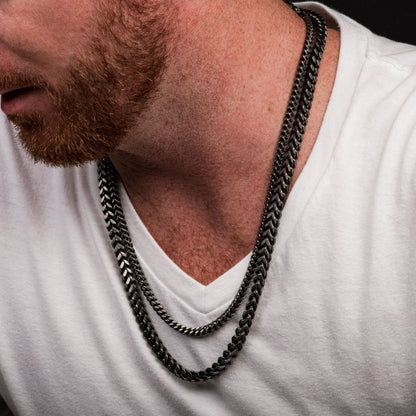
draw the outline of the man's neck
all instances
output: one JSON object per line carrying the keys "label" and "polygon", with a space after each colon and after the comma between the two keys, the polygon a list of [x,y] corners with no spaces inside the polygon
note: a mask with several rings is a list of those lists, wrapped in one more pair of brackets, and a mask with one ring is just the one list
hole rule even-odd
{"label": "man's neck", "polygon": [[[277,1],[251,2],[221,2],[221,8],[215,1],[205,8],[196,6],[181,9],[178,36],[158,92],[132,134],[112,158],[135,208],[156,240],[169,256],[186,272],[204,284],[208,284],[247,254],[253,247],[264,201],[273,157],[306,33],[304,22],[286,6]],[[304,145],[294,180],[298,175],[307,159],[317,135],[333,85],[338,51],[338,35],[331,31],[322,66],[321,75]]]}

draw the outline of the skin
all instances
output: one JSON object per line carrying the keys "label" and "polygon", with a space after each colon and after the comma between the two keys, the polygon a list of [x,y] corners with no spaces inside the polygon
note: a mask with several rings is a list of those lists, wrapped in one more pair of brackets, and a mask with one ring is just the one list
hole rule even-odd
{"label": "skin", "polygon": [[[149,0],[144,4],[153,6],[154,21],[162,22],[166,31],[159,59],[162,68],[152,81],[152,88],[140,98],[130,111],[134,116],[122,127],[115,143],[106,149],[118,171],[136,210],[157,242],[172,260],[187,273],[203,284],[209,284],[247,254],[253,247],[266,192],[272,159],[305,35],[305,26],[301,19],[279,0],[239,1],[232,2],[221,0],[179,1]],[[84,62],[91,48],[91,35],[99,33],[99,7],[106,3],[95,0],[36,0],[0,0],[0,74],[29,73],[38,76],[56,91],[64,93],[69,69],[74,61]],[[324,55],[314,103],[294,179],[300,174],[316,139],[333,86],[339,49],[339,34],[331,29]],[[51,93],[36,98],[43,118],[53,118],[56,104]],[[104,99],[110,94],[117,98],[113,104],[117,108],[123,89],[118,82],[118,88],[104,90]],[[125,63],[133,72],[141,61],[130,56]],[[110,57],[116,46],[109,37],[104,44]],[[116,30],[122,39],[130,31],[120,25]],[[159,33],[160,29],[148,26],[148,32]],[[144,3],[132,0],[129,5]]]}

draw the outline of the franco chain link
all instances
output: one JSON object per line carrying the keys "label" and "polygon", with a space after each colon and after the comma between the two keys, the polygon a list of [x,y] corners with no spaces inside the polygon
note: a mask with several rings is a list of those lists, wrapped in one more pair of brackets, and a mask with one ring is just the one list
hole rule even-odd
{"label": "franco chain link", "polygon": [[[283,208],[285,204],[311,107],[320,64],[326,41],[327,29],[324,20],[317,14],[292,5],[293,9],[304,19],[307,30],[306,38],[280,135],[261,221],[255,246],[253,250],[248,269],[238,291],[230,305],[218,318],[203,326],[191,327],[181,324],[174,320],[156,298],[145,276],[135,252],[125,219],[119,195],[119,181],[117,173],[109,158],[98,162],[99,190],[103,211],[109,235],[115,254],[129,302],[142,333],[155,354],[168,370],[181,379],[188,381],[205,381],[217,376],[225,370],[243,347],[251,327],[265,282]],[[245,298],[250,288],[250,293],[233,337],[221,356],[209,367],[201,371],[195,371],[184,368],[167,350],[155,329],[146,310],[142,294],[161,319],[172,328],[185,335],[200,337],[210,334],[222,327],[236,312]]]}

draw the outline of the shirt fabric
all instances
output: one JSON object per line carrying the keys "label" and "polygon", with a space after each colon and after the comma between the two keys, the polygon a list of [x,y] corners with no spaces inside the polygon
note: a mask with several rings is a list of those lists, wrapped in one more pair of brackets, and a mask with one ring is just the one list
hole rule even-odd
{"label": "shirt fabric", "polygon": [[[78,168],[52,168],[33,164],[21,150],[4,115],[0,115],[0,224],[1,303],[0,370],[0,415],[8,415],[7,406],[16,416],[189,415],[384,415],[416,415],[416,80],[416,48],[378,37],[345,16],[316,3],[304,3],[324,15],[330,24],[341,28],[340,58],[334,88],[319,135],[308,161],[289,196],[281,222],[268,277],[253,326],[245,346],[233,365],[220,377],[205,383],[187,383],[172,376],[155,358],[139,330],[129,306],[105,226],[98,193],[96,165],[92,163]],[[121,197],[134,245],[151,287],[167,310],[179,321],[192,326],[208,323],[228,306],[240,285],[249,260],[249,255],[206,287],[198,283],[172,262],[150,235],[121,188]],[[202,339],[190,339],[171,330],[150,312],[157,330],[174,357],[191,369],[203,369],[217,359],[231,338],[239,315],[215,335]]]}

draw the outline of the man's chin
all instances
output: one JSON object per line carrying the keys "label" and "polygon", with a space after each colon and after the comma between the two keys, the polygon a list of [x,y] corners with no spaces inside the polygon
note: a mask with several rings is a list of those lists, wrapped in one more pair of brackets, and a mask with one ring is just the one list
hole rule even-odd
{"label": "man's chin", "polygon": [[113,153],[117,146],[117,141],[110,140],[106,140],[102,137],[87,136],[83,133],[72,131],[52,131],[43,125],[39,120],[34,120],[30,124],[26,118],[24,123],[17,124],[12,121],[15,126],[20,143],[30,159],[35,163],[40,163],[52,167],[67,167],[80,166],[90,162],[97,161],[104,158]]}

